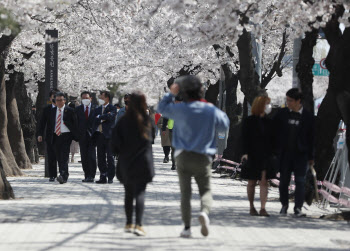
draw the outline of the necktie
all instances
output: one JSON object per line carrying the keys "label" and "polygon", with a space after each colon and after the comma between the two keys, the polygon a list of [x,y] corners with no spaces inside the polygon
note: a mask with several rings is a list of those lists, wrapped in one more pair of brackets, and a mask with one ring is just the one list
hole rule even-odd
{"label": "necktie", "polygon": [[86,120],[88,120],[89,116],[89,108],[90,107],[86,106],[85,115]]}
{"label": "necktie", "polygon": [[61,118],[62,116],[61,109],[59,109],[59,113],[56,121],[56,125],[55,132],[58,137],[61,133]]}
{"label": "necktie", "polygon": [[[103,128],[102,130],[102,125],[101,123],[99,126],[99,130],[102,134]],[[103,115],[105,107],[103,105],[102,107],[102,111],[101,115]],[[102,123],[102,121],[100,122]]]}

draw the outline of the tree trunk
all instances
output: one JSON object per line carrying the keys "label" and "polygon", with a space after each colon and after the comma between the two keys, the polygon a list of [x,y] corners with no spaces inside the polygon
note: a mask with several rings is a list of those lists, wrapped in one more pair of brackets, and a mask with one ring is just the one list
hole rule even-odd
{"label": "tree trunk", "polygon": [[227,146],[223,153],[224,158],[232,160],[237,161],[241,153],[240,148],[241,139],[240,141],[241,135],[240,124],[238,116],[238,112],[239,108],[237,102],[237,95],[238,77],[235,73],[234,75],[231,70],[227,64],[221,66],[225,75],[225,84],[226,96],[225,109],[228,117],[230,121],[229,136],[228,134]]}
{"label": "tree trunk", "polygon": [[4,78],[5,72],[5,59],[7,55],[8,47],[11,43],[14,37],[2,36],[0,39],[0,152],[2,152],[0,159],[1,165],[3,169],[6,176],[12,176],[23,175],[17,164],[13,155],[8,137],[7,130],[7,122],[8,124],[6,105],[6,91],[5,76]]}
{"label": "tree trunk", "polygon": [[[9,182],[7,181],[3,166],[2,165],[2,161],[0,161],[0,195],[0,199],[8,199],[15,198],[12,187],[11,186]],[[2,153],[0,149],[0,160],[2,159]]]}
{"label": "tree trunk", "polygon": [[[31,100],[27,96],[26,89],[24,83],[24,74],[22,73],[15,72],[12,74],[10,74],[10,80],[6,82],[7,99],[6,100],[7,105],[8,125],[8,133],[12,151],[15,157],[17,165],[22,169],[31,169],[32,167],[29,159],[27,153],[27,148],[29,144],[33,145],[31,142],[35,133],[35,122],[30,119],[30,118],[34,119],[31,111],[32,104]],[[25,138],[22,129],[25,128],[27,134]],[[25,146],[25,139],[26,139],[28,143]],[[20,106],[16,103],[18,99]],[[25,120],[27,116],[29,119]],[[33,146],[31,151],[33,153]],[[16,99],[17,94],[19,97]]]}
{"label": "tree trunk", "polygon": [[310,32],[306,32],[305,37],[302,41],[301,49],[299,56],[299,61],[296,67],[296,71],[299,77],[301,90],[304,96],[303,105],[305,109],[313,113],[314,111],[314,107],[313,84],[313,76],[312,69],[315,62],[313,55],[313,49],[316,44],[318,33],[318,29],[314,29]]}
{"label": "tree trunk", "polygon": [[205,99],[209,102],[216,106],[217,106],[217,101],[219,93],[219,88],[220,80],[213,85],[210,84],[205,94]]}
{"label": "tree trunk", "polygon": [[240,69],[238,74],[242,92],[243,92],[249,104],[253,104],[252,103],[256,96],[258,96],[261,91],[259,84],[259,77],[255,70],[255,66],[252,53],[251,34],[244,29],[242,34],[237,42],[238,52],[239,50],[239,55]]}

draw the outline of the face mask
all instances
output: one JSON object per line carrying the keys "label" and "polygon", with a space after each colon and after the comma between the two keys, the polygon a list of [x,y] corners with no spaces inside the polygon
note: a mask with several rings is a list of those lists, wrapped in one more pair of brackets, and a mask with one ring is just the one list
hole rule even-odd
{"label": "face mask", "polygon": [[84,106],[89,106],[91,102],[91,100],[89,99],[84,99],[83,98],[82,103]]}
{"label": "face mask", "polygon": [[125,101],[125,103],[124,101],[125,105],[128,105],[129,101]]}
{"label": "face mask", "polygon": [[100,99],[98,100],[100,105],[104,105],[105,101],[102,99]]}
{"label": "face mask", "polygon": [[269,104],[265,106],[265,114],[270,114],[272,110],[272,108],[270,104]]}

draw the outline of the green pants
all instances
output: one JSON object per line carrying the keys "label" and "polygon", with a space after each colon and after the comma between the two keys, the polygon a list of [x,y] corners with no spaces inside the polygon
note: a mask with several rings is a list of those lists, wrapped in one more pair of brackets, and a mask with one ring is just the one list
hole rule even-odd
{"label": "green pants", "polygon": [[177,170],[178,174],[181,193],[181,205],[182,219],[186,227],[191,227],[191,196],[192,192],[191,185],[191,178],[194,177],[196,182],[198,186],[201,199],[201,211],[209,214],[212,203],[211,184],[210,185],[211,173],[211,163],[209,159],[206,155],[201,154],[192,152],[183,151],[180,155],[176,157]]}

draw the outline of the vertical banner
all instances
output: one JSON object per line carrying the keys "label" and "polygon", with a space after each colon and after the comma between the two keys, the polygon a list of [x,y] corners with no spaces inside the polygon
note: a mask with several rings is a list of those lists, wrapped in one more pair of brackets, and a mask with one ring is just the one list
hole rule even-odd
{"label": "vertical banner", "polygon": [[57,88],[58,84],[58,30],[46,30],[45,56],[45,87],[46,97],[48,97],[50,90],[54,88]]}
{"label": "vertical banner", "polygon": [[[45,39],[46,40],[45,45],[45,98],[48,98],[50,90],[54,88],[58,89],[58,30],[46,30]],[[48,164],[48,158],[46,150],[46,145],[45,148],[45,177],[49,177]],[[47,99],[47,103],[51,105],[51,100]]]}

